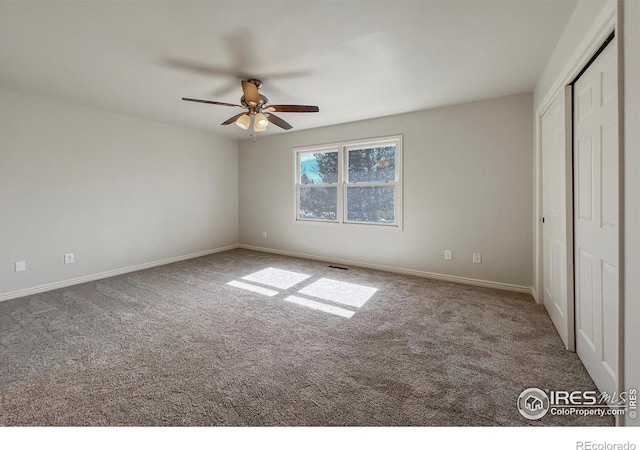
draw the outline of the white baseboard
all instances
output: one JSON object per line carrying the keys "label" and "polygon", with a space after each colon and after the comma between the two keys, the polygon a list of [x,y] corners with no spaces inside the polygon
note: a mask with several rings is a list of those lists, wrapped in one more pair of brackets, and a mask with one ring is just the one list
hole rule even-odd
{"label": "white baseboard", "polygon": [[280,250],[249,245],[240,244],[238,247],[244,249],[295,257],[353,266],[402,274],[469,285],[529,294],[532,295],[532,287],[509,284],[463,277],[441,274],[417,270],[365,263],[356,261],[339,259],[296,252]]}
{"label": "white baseboard", "polygon": [[56,282],[16,291],[0,294],[0,301],[14,299],[97,280],[146,269],[213,254],[238,248],[314,260],[365,268],[421,277],[482,287],[532,294],[532,287],[523,286],[456,276],[435,273],[410,269],[366,263],[355,261],[312,255],[308,254],[241,244],[234,244],[228,246],[151,262],[62,281]]}
{"label": "white baseboard", "polygon": [[531,288],[531,294],[533,297],[536,303],[540,304],[542,303],[542,299],[538,297],[538,293],[537,290],[532,287]]}
{"label": "white baseboard", "polygon": [[0,301],[3,301],[36,294],[75,285],[119,275],[173,263],[239,248],[239,244],[235,244],[227,246],[190,254],[165,259],[114,270],[99,273],[47,284],[27,289],[0,294]]}

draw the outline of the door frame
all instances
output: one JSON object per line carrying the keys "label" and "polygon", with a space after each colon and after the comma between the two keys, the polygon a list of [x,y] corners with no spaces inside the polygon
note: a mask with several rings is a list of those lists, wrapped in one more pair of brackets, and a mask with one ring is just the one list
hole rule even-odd
{"label": "door frame", "polygon": [[[623,43],[619,25],[621,13],[616,0],[608,0],[597,18],[567,62],[564,68],[535,111],[534,138],[535,151],[534,160],[535,173],[534,198],[534,280],[531,293],[538,304],[544,304],[543,256],[542,217],[542,116],[558,95],[565,95],[566,114],[565,123],[573,124],[572,111],[573,103],[571,85],[613,31],[616,35],[616,39],[608,45],[615,45],[618,61],[618,117],[619,149],[623,147],[622,125],[624,101],[621,64],[623,60],[621,52]],[[571,243],[571,253],[567,258],[567,288],[572,296],[566,298],[571,314],[567,314],[567,328],[574,339],[570,339],[571,345],[567,349],[575,352],[575,321],[573,312],[575,308],[573,262],[573,220],[569,221],[572,225],[567,227],[567,244]],[[622,165],[619,183],[621,208],[620,206],[619,265],[620,282],[619,299],[619,315],[623,314],[624,285],[623,281],[624,265],[624,253],[623,249],[624,237],[623,205],[624,198],[623,185],[624,179]],[[620,317],[619,324],[618,349],[618,390],[625,386],[624,377],[624,321]],[[565,180],[567,193],[573,193],[573,142],[572,129],[568,128],[566,132],[567,139],[566,156],[572,163],[567,169],[567,176]],[[572,195],[566,205],[567,218],[573,218],[573,200]],[[624,424],[624,418],[616,415],[616,423],[620,425]],[[622,162],[622,150],[619,156]]]}

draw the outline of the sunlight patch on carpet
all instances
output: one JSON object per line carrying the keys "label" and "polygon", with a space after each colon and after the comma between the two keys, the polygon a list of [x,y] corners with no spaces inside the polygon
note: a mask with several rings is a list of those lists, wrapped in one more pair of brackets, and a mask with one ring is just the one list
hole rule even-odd
{"label": "sunlight patch on carpet", "polygon": [[[301,306],[347,318],[351,318],[355,313],[353,309],[362,307],[376,292],[377,288],[326,278],[321,278],[305,286],[298,286],[296,290],[299,295],[288,295],[284,300]],[[227,283],[228,285],[271,297],[284,293],[283,291],[291,288],[304,281],[310,279],[311,275],[270,267],[242,277],[245,282],[235,280]],[[335,303],[351,307],[349,309],[331,303]],[[264,286],[269,286],[275,289],[270,289]]]}
{"label": "sunlight patch on carpet", "polygon": [[360,308],[366,303],[377,290],[376,288],[350,283],[338,281],[326,278],[322,278],[299,291],[300,293],[343,304]]}
{"label": "sunlight patch on carpet", "polygon": [[232,281],[228,283],[228,285],[246,290],[264,295],[272,297],[278,294],[279,292],[269,289],[258,286],[252,285],[247,283],[243,283],[238,281]]}
{"label": "sunlight patch on carpet", "polygon": [[295,296],[290,296],[284,299],[286,301],[317,310],[340,316],[347,318],[351,318],[355,312],[353,311],[338,307]]}
{"label": "sunlight patch on carpet", "polygon": [[269,267],[269,268],[256,272],[241,278],[244,280],[254,282],[282,289],[288,289],[310,277],[310,275],[298,273],[281,269],[278,269]]}

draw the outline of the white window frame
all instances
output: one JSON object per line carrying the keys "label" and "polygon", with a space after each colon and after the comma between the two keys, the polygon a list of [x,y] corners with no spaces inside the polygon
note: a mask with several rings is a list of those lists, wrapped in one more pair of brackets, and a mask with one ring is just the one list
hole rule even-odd
{"label": "white window frame", "polygon": [[[402,160],[403,148],[402,135],[383,137],[334,143],[304,147],[297,147],[293,149],[294,178],[293,189],[293,203],[294,207],[293,218],[294,223],[303,224],[357,227],[378,227],[386,229],[402,230],[403,203],[402,189],[403,185],[402,180],[403,169]],[[306,153],[327,153],[331,152],[338,152],[338,174],[337,183],[321,184],[312,184],[313,187],[337,187],[337,207],[336,220],[313,219],[299,218],[300,189],[306,185],[301,184],[300,161],[300,155]],[[370,186],[394,186],[395,197],[394,202],[394,223],[347,221],[346,200],[348,187],[368,187]],[[396,149],[396,182],[348,182],[348,151],[386,146],[386,145],[395,145]]]}

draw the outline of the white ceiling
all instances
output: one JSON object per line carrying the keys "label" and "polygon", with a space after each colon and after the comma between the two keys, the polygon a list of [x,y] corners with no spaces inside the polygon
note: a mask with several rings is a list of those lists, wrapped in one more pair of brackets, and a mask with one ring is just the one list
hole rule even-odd
{"label": "white ceiling", "polygon": [[[321,113],[309,114],[280,113],[297,130],[371,118],[528,91],[532,91],[577,2],[573,1],[312,1],[212,1],[200,2],[170,1],[0,2],[0,87],[25,91],[82,105],[237,138],[247,138],[247,132],[233,125],[221,127],[220,123],[238,112],[234,108],[183,102],[181,96],[237,103],[241,95],[240,78],[250,76],[264,80],[262,92],[274,104],[318,104]],[[186,69],[186,65],[207,68],[208,72]],[[266,134],[283,131],[271,124]]]}

